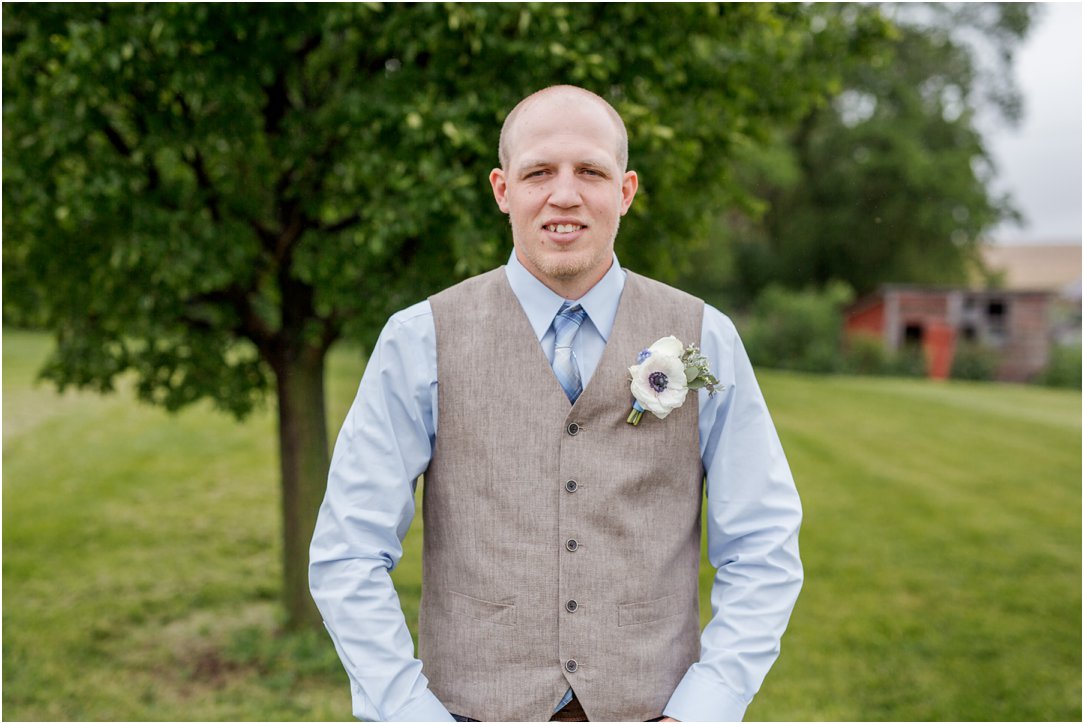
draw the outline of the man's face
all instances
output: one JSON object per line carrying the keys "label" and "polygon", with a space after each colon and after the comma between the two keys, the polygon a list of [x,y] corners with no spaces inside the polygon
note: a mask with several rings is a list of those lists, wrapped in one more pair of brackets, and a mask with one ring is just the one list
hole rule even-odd
{"label": "man's face", "polygon": [[558,294],[574,300],[588,291],[609,269],[620,219],[632,203],[638,183],[635,171],[624,172],[617,160],[618,130],[604,108],[588,98],[562,96],[539,99],[523,108],[511,131],[507,169],[493,169],[490,179],[499,208],[510,216],[514,245],[519,261],[536,277]]}

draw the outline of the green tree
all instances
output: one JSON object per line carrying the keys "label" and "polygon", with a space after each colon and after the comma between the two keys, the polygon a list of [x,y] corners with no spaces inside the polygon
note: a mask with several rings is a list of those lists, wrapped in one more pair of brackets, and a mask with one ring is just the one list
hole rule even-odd
{"label": "green tree", "polygon": [[[953,283],[963,281],[985,232],[1002,220],[1016,215],[1008,199],[992,192],[993,163],[975,120],[981,107],[992,108],[1011,123],[1020,113],[1019,95],[1008,73],[1014,45],[1026,34],[1033,8],[1026,4],[980,4],[976,6],[889,6],[894,29],[867,58],[842,58],[843,88],[831,103],[814,108],[795,125],[778,129],[776,144],[748,148],[741,160],[744,176],[768,206],[763,216],[749,215],[730,220],[735,243],[732,280],[739,297],[749,299],[771,282],[797,289],[841,279],[862,295],[887,282]],[[980,53],[999,60],[995,72],[980,71]],[[820,13],[848,16],[851,6],[820,6]]]}
{"label": "green tree", "polygon": [[[745,195],[727,166],[730,150],[819,105],[832,83],[830,58],[808,54],[809,11],[797,5],[457,5],[8,4],[3,7],[4,316],[54,330],[58,346],[42,374],[59,385],[111,391],[119,375],[133,372],[140,398],[175,410],[205,397],[241,418],[271,389],[277,394],[285,545],[285,602],[291,626],[318,621],[306,584],[307,545],[324,488],[328,457],[323,381],[325,353],[344,336],[370,343],[386,316],[461,277],[499,264],[511,248],[506,221],[496,210],[486,183],[503,114],[527,92],[559,81],[584,85],[610,98],[629,123],[632,160],[645,182],[619,241],[623,261],[633,268],[671,277],[717,208]],[[884,31],[877,12],[863,12],[866,23],[820,27],[821,35],[859,46]]]}

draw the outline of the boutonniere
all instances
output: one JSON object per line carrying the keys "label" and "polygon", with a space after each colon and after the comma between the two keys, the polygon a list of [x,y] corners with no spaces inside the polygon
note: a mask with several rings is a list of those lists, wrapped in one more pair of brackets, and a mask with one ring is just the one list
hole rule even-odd
{"label": "boutonniere", "polygon": [[648,410],[663,420],[669,413],[683,404],[689,389],[707,388],[709,395],[714,395],[719,382],[710,372],[708,361],[694,344],[683,348],[681,342],[672,335],[661,339],[639,353],[636,364],[628,369],[631,379],[631,391],[635,400],[626,422],[632,425],[638,425],[644,411]]}

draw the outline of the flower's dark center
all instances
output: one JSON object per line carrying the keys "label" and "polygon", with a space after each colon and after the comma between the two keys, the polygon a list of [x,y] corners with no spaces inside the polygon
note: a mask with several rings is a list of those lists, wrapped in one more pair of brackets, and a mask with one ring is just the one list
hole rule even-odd
{"label": "flower's dark center", "polygon": [[668,384],[668,378],[664,373],[656,371],[650,374],[648,380],[652,388],[656,393],[660,393],[666,389]]}

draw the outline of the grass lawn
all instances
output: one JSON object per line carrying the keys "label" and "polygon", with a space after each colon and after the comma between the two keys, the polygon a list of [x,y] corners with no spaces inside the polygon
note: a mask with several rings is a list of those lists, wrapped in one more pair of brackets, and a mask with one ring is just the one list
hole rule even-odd
{"label": "grass lawn", "polygon": [[[1081,720],[1081,393],[1014,386],[761,373],[761,379],[806,506],[801,548],[808,578],[777,663],[747,715],[749,720]],[[204,404],[175,416],[135,403],[128,389],[110,397],[56,392],[32,379],[49,346],[44,335],[8,331],[3,334],[3,715],[8,720],[313,720],[350,718],[347,682],[326,635],[278,632],[279,532],[274,416],[270,407],[240,425]],[[338,349],[329,368],[329,427],[335,433],[354,394],[363,363],[356,351]],[[412,625],[420,591],[420,520],[410,531],[406,557],[394,576]]]}

